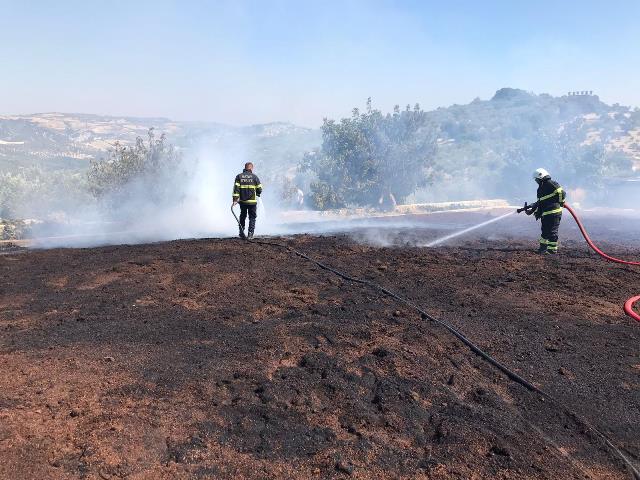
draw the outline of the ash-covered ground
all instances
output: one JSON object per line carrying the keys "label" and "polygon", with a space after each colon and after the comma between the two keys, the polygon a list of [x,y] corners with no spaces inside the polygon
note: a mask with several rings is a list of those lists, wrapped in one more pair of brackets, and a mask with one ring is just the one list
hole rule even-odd
{"label": "ash-covered ground", "polygon": [[[422,478],[427,479],[630,478],[622,463],[574,418],[500,374],[449,334],[388,297],[341,279],[286,251],[232,239],[201,239],[132,246],[18,251],[8,250],[0,259],[0,478]],[[567,215],[563,223],[561,256],[536,256],[537,224],[517,216],[433,250],[416,246],[484,218],[470,213],[468,220],[444,215],[433,225],[354,226],[347,234],[277,238],[347,273],[380,283],[461,329],[470,339],[520,375],[552,394],[604,433],[637,464],[640,457],[640,380],[639,325],[621,312],[624,299],[640,292],[637,268],[605,263],[587,250]],[[591,217],[592,236],[616,254],[637,260],[640,250],[633,223]]]}

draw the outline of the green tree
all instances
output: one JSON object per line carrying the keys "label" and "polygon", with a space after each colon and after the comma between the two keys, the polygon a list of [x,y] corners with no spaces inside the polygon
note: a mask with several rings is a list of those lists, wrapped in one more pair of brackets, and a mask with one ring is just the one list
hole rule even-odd
{"label": "green tree", "polygon": [[174,147],[166,142],[166,137],[163,133],[159,138],[155,138],[154,129],[148,131],[148,139],[146,143],[141,137],[137,138],[135,145],[126,147],[116,142],[108,157],[104,159],[92,162],[87,176],[89,190],[96,199],[109,207],[116,213],[121,208],[128,208],[140,200],[162,206],[178,202],[183,196],[180,186],[185,184],[184,180],[187,175],[182,162],[182,156]]}
{"label": "green tree", "polygon": [[351,118],[344,118],[339,121],[325,119],[322,126],[322,145],[320,151],[307,155],[301,163],[301,170],[311,170],[318,179],[311,184],[312,202],[320,209],[337,208],[349,205],[364,206],[375,206],[381,197],[393,194],[398,201],[402,201],[419,187],[426,185],[430,176],[435,148],[435,130],[417,103],[412,111],[409,105],[403,113],[396,107],[393,114],[384,114],[379,110],[373,109],[369,98],[365,113],[354,107]]}
{"label": "green tree", "polygon": [[60,213],[65,214],[75,210],[78,205],[85,205],[92,200],[87,191],[85,178],[82,173],[65,170],[59,171],[45,171],[39,167],[21,168],[13,172],[0,173],[0,218],[9,219],[43,218]]}

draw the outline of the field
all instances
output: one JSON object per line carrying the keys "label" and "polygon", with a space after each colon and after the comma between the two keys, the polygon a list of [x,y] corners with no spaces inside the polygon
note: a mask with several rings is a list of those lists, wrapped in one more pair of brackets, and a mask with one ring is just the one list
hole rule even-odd
{"label": "field", "polygon": [[[416,312],[373,290],[344,280],[285,250],[228,239],[203,239],[128,246],[109,246],[86,249],[6,250],[0,259],[0,479],[79,478],[237,478],[610,479],[631,478],[623,463],[582,421],[498,372],[437,324],[420,319]],[[636,464],[640,458],[640,351],[640,326],[622,313],[624,299],[640,292],[639,274],[630,267],[605,263],[587,251],[567,222],[561,256],[543,258],[532,253],[536,238],[534,221],[513,233],[519,219],[447,246],[431,249],[415,245],[442,232],[436,229],[359,227],[347,235],[301,235],[277,239],[350,274],[379,283],[414,302],[434,316],[452,323],[497,360],[562,402],[569,410],[603,433]],[[640,258],[640,246],[628,223],[609,224],[593,220],[594,236],[605,237],[614,254]]]}

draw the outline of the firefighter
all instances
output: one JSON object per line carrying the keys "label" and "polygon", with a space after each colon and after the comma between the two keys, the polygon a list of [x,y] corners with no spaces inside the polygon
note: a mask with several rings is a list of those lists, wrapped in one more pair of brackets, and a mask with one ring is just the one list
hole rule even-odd
{"label": "firefighter", "polygon": [[537,201],[533,204],[528,206],[525,211],[529,215],[534,214],[536,220],[541,219],[541,235],[538,253],[543,254],[557,254],[558,250],[558,231],[566,195],[563,189],[556,181],[552,180],[550,175],[544,168],[538,168],[533,174],[533,178],[538,183],[537,196]]}
{"label": "firefighter", "polygon": [[262,194],[262,186],[259,179],[253,172],[254,165],[250,162],[245,164],[243,172],[236,176],[233,191],[233,200],[232,207],[239,202],[241,211],[240,218],[239,234],[240,238],[246,238],[244,233],[246,217],[249,216],[248,239],[253,238],[257,214],[257,198]]}

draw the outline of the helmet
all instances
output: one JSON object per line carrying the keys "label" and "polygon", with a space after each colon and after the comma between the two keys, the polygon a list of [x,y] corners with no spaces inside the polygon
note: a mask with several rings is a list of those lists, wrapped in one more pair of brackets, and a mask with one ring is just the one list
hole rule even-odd
{"label": "helmet", "polygon": [[533,174],[533,179],[536,180],[541,180],[545,178],[550,178],[550,174],[543,168],[537,168]]}

